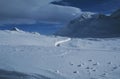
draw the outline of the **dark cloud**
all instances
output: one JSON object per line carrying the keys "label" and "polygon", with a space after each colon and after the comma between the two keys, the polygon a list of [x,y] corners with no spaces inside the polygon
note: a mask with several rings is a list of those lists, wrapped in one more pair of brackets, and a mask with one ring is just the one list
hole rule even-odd
{"label": "dark cloud", "polygon": [[85,11],[89,11],[101,13],[109,13],[113,12],[113,10],[120,8],[120,0],[60,0],[62,1],[57,1],[53,2],[53,4],[66,5],[72,6],[80,8]]}
{"label": "dark cloud", "polygon": [[39,22],[38,21],[56,22],[65,22],[69,21],[79,15],[81,11],[80,10],[80,9],[72,7],[65,7],[57,5],[50,4],[51,1],[54,1],[52,0],[0,0],[0,23],[24,23],[22,22],[30,23],[34,23],[35,21]]}

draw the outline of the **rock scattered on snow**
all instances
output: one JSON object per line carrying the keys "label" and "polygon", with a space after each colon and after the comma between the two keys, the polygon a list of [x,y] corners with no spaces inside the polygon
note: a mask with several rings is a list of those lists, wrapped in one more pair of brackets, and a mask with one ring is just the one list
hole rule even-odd
{"label": "rock scattered on snow", "polygon": [[86,69],[90,69],[90,67],[86,67]]}
{"label": "rock scattered on snow", "polygon": [[78,71],[73,71],[73,73],[77,73],[76,74],[80,72]]}
{"label": "rock scattered on snow", "polygon": [[68,63],[72,66],[75,65],[71,62]]}
{"label": "rock scattered on snow", "polygon": [[113,69],[115,70],[119,67],[116,66],[114,66]]}
{"label": "rock scattered on snow", "polygon": [[94,70],[96,69],[92,70],[94,72],[97,70]]}
{"label": "rock scattered on snow", "polygon": [[91,59],[87,61],[91,62],[94,60]]}
{"label": "rock scattered on snow", "polygon": [[78,66],[77,64],[77,67],[81,67],[82,65],[83,64],[79,64]]}
{"label": "rock scattered on snow", "polygon": [[93,66],[96,66],[100,64],[97,62],[98,63],[94,63]]}
{"label": "rock scattered on snow", "polygon": [[61,72],[58,70],[54,71],[59,74]]}
{"label": "rock scattered on snow", "polygon": [[106,63],[109,64],[109,65],[113,63],[111,62]]}

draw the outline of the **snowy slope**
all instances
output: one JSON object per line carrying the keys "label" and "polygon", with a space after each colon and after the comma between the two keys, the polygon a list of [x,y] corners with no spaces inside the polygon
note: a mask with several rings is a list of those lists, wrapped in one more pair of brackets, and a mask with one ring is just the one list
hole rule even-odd
{"label": "snowy slope", "polygon": [[[105,38],[116,37],[120,37],[120,27],[119,10],[118,11],[114,13],[110,16],[108,16],[101,14],[87,14],[86,13],[87,17],[82,16],[81,18],[81,16],[78,18],[72,21],[65,27],[60,30],[56,33],[54,34],[57,35],[61,36],[74,37],[88,37],[101,38]],[[90,18],[88,17],[91,16]],[[84,17],[85,19],[82,18]]]}
{"label": "snowy slope", "polygon": [[[20,77],[22,77],[26,79],[64,79],[110,79],[119,79],[120,77],[120,59],[119,61],[120,55],[120,38],[106,39],[77,39],[62,37],[48,36],[44,36],[39,34],[31,33],[20,31],[0,31],[0,79],[4,76],[13,77],[12,79],[20,79]],[[60,45],[56,46],[56,43]],[[9,75],[5,74],[9,72]],[[18,76],[16,74],[22,74]],[[17,71],[13,73],[12,72],[12,71]],[[5,72],[3,73],[1,75],[1,72]],[[24,76],[27,75],[27,77]]]}

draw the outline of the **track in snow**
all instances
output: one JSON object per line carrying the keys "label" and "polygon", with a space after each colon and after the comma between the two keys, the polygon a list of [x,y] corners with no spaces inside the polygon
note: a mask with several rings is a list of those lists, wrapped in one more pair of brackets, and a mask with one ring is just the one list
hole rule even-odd
{"label": "track in snow", "polygon": [[57,47],[61,45],[63,43],[67,42],[71,40],[71,38],[69,38],[64,40],[58,41],[55,43],[55,47]]}

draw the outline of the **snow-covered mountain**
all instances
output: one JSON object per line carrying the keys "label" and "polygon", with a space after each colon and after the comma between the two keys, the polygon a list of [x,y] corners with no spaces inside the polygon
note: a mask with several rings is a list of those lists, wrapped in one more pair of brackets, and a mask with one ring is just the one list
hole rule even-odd
{"label": "snow-covered mountain", "polygon": [[[79,15],[81,16],[75,19],[74,20],[74,21],[79,19],[79,21],[84,21],[84,20],[92,18],[96,16],[96,14],[91,12],[83,12]],[[71,20],[71,22],[72,22],[72,21]]]}
{"label": "snow-covered mountain", "polygon": [[67,26],[63,28],[59,31],[56,33],[54,34],[57,35],[71,37],[88,37],[101,38],[116,37],[120,37],[120,20],[119,18],[120,12],[119,10],[115,12],[110,16],[108,16],[101,14],[93,14],[87,13],[86,15],[86,13],[82,15],[78,18],[74,20],[71,21]]}
{"label": "snow-covered mountain", "polygon": [[16,30],[15,27],[24,31],[31,32],[37,32],[44,35],[51,35],[58,30],[64,25],[62,24],[58,24],[44,23],[37,23],[33,24],[12,24],[0,25],[0,30]]}

